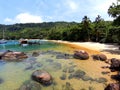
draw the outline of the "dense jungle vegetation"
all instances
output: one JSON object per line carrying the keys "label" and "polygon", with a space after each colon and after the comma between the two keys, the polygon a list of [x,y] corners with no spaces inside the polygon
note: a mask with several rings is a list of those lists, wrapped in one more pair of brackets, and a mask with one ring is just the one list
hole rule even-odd
{"label": "dense jungle vegetation", "polygon": [[105,21],[100,15],[96,16],[94,21],[91,22],[89,16],[83,16],[83,17],[82,21],[78,23],[76,22],[62,22],[64,21],[58,22],[52,22],[34,23],[19,24],[9,25],[0,25],[0,36],[1,40],[3,38],[2,33],[3,35],[3,28],[5,31],[5,39],[16,39],[25,38],[32,39],[30,38],[37,39],[35,38],[44,39],[49,39],[60,40],[77,41],[92,41],[97,42],[114,43],[119,43],[120,45],[120,4],[119,6],[120,1],[118,0],[117,3],[114,3],[109,7],[108,12],[109,16],[113,17],[115,19],[112,21]]}

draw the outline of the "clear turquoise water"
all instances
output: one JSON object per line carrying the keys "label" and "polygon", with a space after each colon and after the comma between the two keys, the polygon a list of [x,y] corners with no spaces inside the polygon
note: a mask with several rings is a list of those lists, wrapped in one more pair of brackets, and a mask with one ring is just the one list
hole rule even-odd
{"label": "clear turquoise water", "polygon": [[[56,52],[58,53],[62,53],[73,54],[75,49],[75,48],[70,47],[67,45],[60,44],[49,42],[42,42],[42,44],[40,45],[33,45],[25,47],[20,46],[17,41],[10,41],[6,44],[4,44],[0,45],[0,50],[7,50],[18,51],[22,51],[26,53],[29,57],[29,58],[19,62],[10,62],[0,61],[0,78],[4,80],[2,81],[4,82],[0,83],[0,90],[19,90],[19,89],[23,84],[25,82],[31,80],[31,75],[34,71],[39,69],[48,71],[52,76],[56,84],[51,86],[45,87],[41,85],[41,87],[42,89],[39,90],[72,90],[71,88],[74,88],[74,90],[103,90],[105,86],[105,83],[99,83],[95,81],[85,81],[81,79],[77,79],[73,78],[74,79],[68,79],[68,78],[71,73],[65,72],[63,72],[64,69],[75,65],[74,70],[82,70],[86,72],[86,76],[89,76],[94,79],[98,79],[101,77],[105,77],[105,76],[101,74],[101,70],[100,66],[104,63],[97,61],[99,62],[92,61],[94,60],[86,61],[80,61],[72,58],[70,59],[58,59],[56,58],[56,54],[52,54]],[[37,57],[32,57],[32,53],[35,51],[40,53],[41,54]],[[66,79],[62,81],[60,77],[64,74],[66,75]],[[66,87],[66,83],[69,82],[70,84],[70,88]],[[58,66],[60,63],[61,67]],[[96,64],[96,69],[95,67]],[[33,88],[32,90],[34,90]],[[96,70],[97,69],[99,70]],[[93,89],[90,89],[91,88]]]}

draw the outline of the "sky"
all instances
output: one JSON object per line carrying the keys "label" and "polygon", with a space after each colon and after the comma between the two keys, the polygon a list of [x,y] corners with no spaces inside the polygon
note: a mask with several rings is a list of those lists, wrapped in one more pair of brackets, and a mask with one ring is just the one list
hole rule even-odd
{"label": "sky", "polygon": [[7,24],[24,23],[34,23],[51,22],[61,21],[74,22],[81,22],[82,18],[86,15],[90,18],[90,20],[94,21],[97,16],[98,15],[99,15],[105,20],[113,20],[113,18],[109,17],[107,11],[110,5],[112,5],[113,2],[116,3],[116,0],[0,0],[0,24]]}

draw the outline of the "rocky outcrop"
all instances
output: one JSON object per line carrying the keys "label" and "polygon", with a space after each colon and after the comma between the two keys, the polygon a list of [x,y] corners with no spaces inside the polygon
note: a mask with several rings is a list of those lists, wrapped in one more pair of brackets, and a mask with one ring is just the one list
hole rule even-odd
{"label": "rocky outcrop", "polygon": [[10,51],[9,50],[0,55],[0,59],[10,61],[18,60],[17,61],[28,57],[25,53],[21,52],[18,52]]}
{"label": "rocky outcrop", "polygon": [[108,85],[104,90],[120,90],[120,84],[118,83],[112,83]]}
{"label": "rocky outcrop", "polygon": [[32,75],[32,79],[42,84],[43,85],[47,86],[52,84],[53,80],[52,81],[52,77],[48,72],[41,70],[37,70],[33,72]]}
{"label": "rocky outcrop", "polygon": [[103,54],[95,54],[97,55],[92,55],[93,59],[95,60],[99,60],[103,61],[107,60],[107,56]]}
{"label": "rocky outcrop", "polygon": [[89,59],[89,55],[86,51],[82,50],[78,51],[75,51],[74,56],[74,58],[78,59],[85,60]]}
{"label": "rocky outcrop", "polygon": [[111,59],[111,63],[110,67],[111,71],[120,71],[120,60],[115,58],[113,58]]}
{"label": "rocky outcrop", "polygon": [[[120,71],[119,73],[120,69],[120,60],[115,58],[112,58],[111,60],[110,69],[113,73],[113,71],[118,71],[118,74],[116,75],[112,75],[111,78],[119,82],[120,82]],[[104,90],[120,90],[120,83],[112,83],[108,85]]]}

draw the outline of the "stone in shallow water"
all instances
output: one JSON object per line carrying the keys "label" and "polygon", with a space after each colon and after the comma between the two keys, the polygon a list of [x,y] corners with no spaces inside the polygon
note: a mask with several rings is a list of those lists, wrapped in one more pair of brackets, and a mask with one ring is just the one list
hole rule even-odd
{"label": "stone in shallow water", "polygon": [[36,57],[39,56],[39,52],[34,52],[33,51],[32,56]]}
{"label": "stone in shallow water", "polygon": [[41,87],[42,86],[38,83],[33,81],[26,81],[25,84],[24,82],[22,86],[21,84],[21,88],[20,86],[19,90],[42,90]]}
{"label": "stone in shallow water", "polygon": [[71,66],[71,67],[68,68],[68,73],[72,73],[76,70],[73,69],[75,68]]}
{"label": "stone in shallow water", "polygon": [[51,59],[47,59],[46,62],[52,63],[54,61]]}
{"label": "stone in shallow water", "polygon": [[53,69],[54,70],[60,70],[62,67],[61,63],[55,62],[51,63],[50,65]]}
{"label": "stone in shallow water", "polygon": [[64,67],[62,71],[66,73],[67,73],[68,68],[66,66],[65,69]]}
{"label": "stone in shallow water", "polygon": [[66,84],[62,86],[62,90],[75,90],[69,82],[66,82]]}
{"label": "stone in shallow water", "polygon": [[34,70],[34,68],[31,64],[27,64],[29,65],[26,65],[25,70]]}
{"label": "stone in shallow water", "polygon": [[60,76],[61,81],[62,80],[66,80],[66,76],[67,78],[66,74],[62,74],[62,76]]}
{"label": "stone in shallow water", "polygon": [[28,60],[31,60],[35,61],[37,59],[34,57],[29,57]]}
{"label": "stone in shallow water", "polygon": [[104,83],[108,81],[106,78],[101,77],[95,81],[99,82],[97,83]]}
{"label": "stone in shallow water", "polygon": [[36,64],[37,67],[42,67],[43,65],[43,64],[39,62],[39,63]]}
{"label": "stone in shallow water", "polygon": [[4,81],[1,77],[0,79],[0,83],[1,85]]}
{"label": "stone in shallow water", "polygon": [[73,75],[75,79],[76,78],[79,79],[83,77],[86,73],[85,72],[81,70],[76,70],[78,71],[75,71]]}
{"label": "stone in shallow water", "polygon": [[68,77],[68,79],[72,79],[74,77],[73,74],[70,74]]}
{"label": "stone in shallow water", "polygon": [[83,81],[87,81],[92,80],[90,81],[94,80],[89,76],[83,76],[82,79]]}
{"label": "stone in shallow water", "polygon": [[32,76],[32,79],[40,83],[45,86],[51,85],[53,82],[52,76],[47,72],[42,70],[37,70],[33,72],[31,78]]}
{"label": "stone in shallow water", "polygon": [[94,87],[89,86],[88,90],[95,90]]}
{"label": "stone in shallow water", "polygon": [[56,59],[69,59],[73,58],[73,55],[68,54],[64,53],[61,53],[56,55]]}

